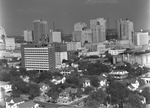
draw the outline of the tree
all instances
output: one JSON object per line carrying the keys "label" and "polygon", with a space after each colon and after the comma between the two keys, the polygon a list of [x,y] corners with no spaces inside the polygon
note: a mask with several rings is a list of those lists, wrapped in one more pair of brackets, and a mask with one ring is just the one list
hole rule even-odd
{"label": "tree", "polygon": [[123,103],[124,103],[126,98],[128,97],[129,93],[129,91],[125,85],[117,81],[113,81],[112,83],[111,81],[109,87],[106,88],[106,93],[110,95],[110,103],[116,105],[118,104],[119,106],[119,108],[123,108]]}
{"label": "tree", "polygon": [[31,84],[31,82],[28,86],[29,91],[28,94],[30,99],[32,99],[40,95],[40,89],[38,85],[36,84]]}
{"label": "tree", "polygon": [[47,72],[42,72],[37,79],[38,79],[38,82],[42,82],[46,79],[50,79],[48,80],[52,79],[52,75],[51,72],[45,71]]}
{"label": "tree", "polygon": [[76,87],[78,87],[79,83],[79,78],[76,76],[70,76],[66,78],[66,83],[74,85]]}
{"label": "tree", "polygon": [[17,77],[11,79],[12,89],[12,95],[15,97],[17,97],[21,95],[22,94],[27,94],[28,92],[27,83],[22,80],[21,78]]}
{"label": "tree", "polygon": [[87,68],[87,72],[85,72],[85,74],[90,75],[100,75],[101,73],[108,72],[110,71],[108,67],[105,65],[101,63],[97,62],[98,63],[93,63],[95,64],[91,63],[89,64]]}
{"label": "tree", "polygon": [[88,98],[88,100],[94,100],[101,104],[104,104],[104,102],[107,96],[107,93],[101,89],[100,89],[96,91],[91,93]]}
{"label": "tree", "polygon": [[146,98],[146,104],[150,104],[150,88],[146,87],[147,88],[144,88],[141,94],[143,96]]}
{"label": "tree", "polygon": [[99,81],[97,77],[92,77],[90,78],[91,84],[91,85],[95,87],[99,87]]}
{"label": "tree", "polygon": [[6,82],[11,80],[11,75],[10,74],[6,72],[2,72],[0,76],[1,81],[6,81]]}
{"label": "tree", "polygon": [[128,103],[134,108],[145,108],[145,104],[142,104],[141,100],[141,96],[138,94],[130,93],[128,97]]}
{"label": "tree", "polygon": [[86,87],[83,93],[87,95],[91,93],[93,90],[93,88],[91,87]]}
{"label": "tree", "polygon": [[61,92],[57,86],[54,86],[54,87],[50,89],[47,93],[48,96],[52,98],[52,100],[54,100],[55,101],[59,96],[60,91]]}

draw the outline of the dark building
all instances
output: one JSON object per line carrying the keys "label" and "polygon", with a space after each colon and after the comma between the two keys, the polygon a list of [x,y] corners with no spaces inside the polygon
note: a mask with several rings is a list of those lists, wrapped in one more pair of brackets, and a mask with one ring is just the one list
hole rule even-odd
{"label": "dark building", "polygon": [[118,39],[117,30],[115,29],[107,29],[106,32],[106,40],[117,39]]}
{"label": "dark building", "polygon": [[67,52],[67,45],[64,43],[60,43],[54,42],[49,44],[53,47],[54,47],[56,53],[57,52]]}

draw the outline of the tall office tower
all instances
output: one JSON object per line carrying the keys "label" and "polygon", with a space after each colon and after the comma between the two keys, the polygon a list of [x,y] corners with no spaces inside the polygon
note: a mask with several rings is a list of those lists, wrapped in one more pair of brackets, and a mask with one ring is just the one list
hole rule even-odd
{"label": "tall office tower", "polygon": [[79,22],[75,24],[74,27],[74,31],[82,31],[87,28],[87,24],[83,22]]}
{"label": "tall office tower", "polygon": [[40,31],[41,37],[41,41],[46,41],[44,40],[48,38],[48,33],[49,35],[48,30],[48,25],[47,21],[43,20],[41,20],[40,25]]}
{"label": "tall office tower", "polygon": [[37,44],[39,41],[45,41],[45,40],[48,36],[48,23],[44,20],[37,20],[33,21],[33,30],[34,34],[33,38],[34,36],[34,40]]}
{"label": "tall office tower", "polygon": [[33,31],[29,30],[24,30],[24,41],[28,42],[32,42],[33,40]]}
{"label": "tall office tower", "polygon": [[134,39],[134,44],[137,45],[148,45],[149,41],[149,37],[148,32],[137,32],[136,34],[135,32]]}
{"label": "tall office tower", "polygon": [[81,42],[83,46],[85,43],[92,43],[92,30],[90,29],[84,29],[86,30],[82,31],[82,35]]}
{"label": "tall office tower", "polygon": [[34,70],[45,71],[43,70],[49,71],[53,71],[55,68],[55,54],[54,47],[44,45],[40,44],[28,44],[26,45],[22,45],[21,48],[22,64],[22,66],[26,68],[28,70]]}
{"label": "tall office tower", "polygon": [[93,43],[95,43],[104,42],[106,39],[106,19],[102,18],[98,18],[96,19],[90,20],[90,28],[92,29],[93,39]]}
{"label": "tall office tower", "polygon": [[128,19],[124,20],[121,19],[117,21],[117,27],[118,39],[121,40],[129,40],[129,43],[133,43],[134,39],[133,41],[134,37],[133,39],[134,33],[134,29],[133,22],[129,21]]}

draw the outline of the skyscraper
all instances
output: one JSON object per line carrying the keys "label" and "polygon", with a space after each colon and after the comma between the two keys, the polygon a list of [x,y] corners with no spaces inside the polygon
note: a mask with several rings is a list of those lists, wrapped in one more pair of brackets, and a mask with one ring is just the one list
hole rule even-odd
{"label": "skyscraper", "polygon": [[96,19],[90,20],[90,28],[92,29],[93,39],[93,43],[95,43],[104,42],[106,39],[106,19],[102,18],[98,18]]}
{"label": "skyscraper", "polygon": [[132,33],[134,33],[134,29],[133,22],[129,21],[128,19],[124,20],[121,19],[117,21],[117,27],[118,39],[121,40],[129,40],[130,44],[132,42],[133,44],[133,38],[134,34]]}
{"label": "skyscraper", "polygon": [[37,44],[39,41],[45,41],[45,40],[48,36],[48,23],[44,20],[34,20],[33,23],[33,30],[34,36],[33,34],[34,40]]}

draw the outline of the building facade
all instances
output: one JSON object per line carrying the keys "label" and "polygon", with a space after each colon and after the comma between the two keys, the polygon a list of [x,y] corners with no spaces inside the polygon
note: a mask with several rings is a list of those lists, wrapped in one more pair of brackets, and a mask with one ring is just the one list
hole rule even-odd
{"label": "building facade", "polygon": [[137,45],[148,45],[149,41],[149,39],[148,32],[137,32],[139,33],[135,33],[134,38],[134,44]]}
{"label": "building facade", "polygon": [[93,39],[92,37],[93,43],[95,43],[104,42],[106,39],[106,20],[103,18],[96,18],[98,19],[94,19],[90,20],[90,28],[92,29]]}
{"label": "building facade", "polygon": [[67,44],[67,51],[76,51],[81,49],[81,42],[69,42],[65,43]]}
{"label": "building facade", "polygon": [[34,42],[38,43],[40,41],[45,41],[45,40],[48,36],[48,23],[44,20],[34,20],[33,23],[33,34],[34,32],[33,36]]}
{"label": "building facade", "polygon": [[63,42],[61,40],[61,32],[51,32],[51,36],[52,36],[50,40],[50,42],[61,42],[59,43]]}
{"label": "building facade", "polygon": [[33,40],[33,31],[29,30],[24,30],[24,41],[28,42],[32,42]]}
{"label": "building facade", "polygon": [[6,51],[7,50],[14,50],[15,48],[15,39],[13,38],[5,38]]}
{"label": "building facade", "polygon": [[117,21],[117,27],[118,39],[121,40],[129,40],[130,43],[133,43],[134,39],[134,27],[133,22],[132,22],[129,20],[128,19],[124,20],[121,19]]}
{"label": "building facade", "polygon": [[67,52],[55,52],[55,55],[56,67],[61,65],[63,60],[63,59],[68,60],[68,57]]}
{"label": "building facade", "polygon": [[135,55],[125,54],[121,55],[113,56],[113,63],[116,64],[117,62],[126,61],[132,64],[136,63],[136,62],[141,65],[145,66],[150,67],[150,53],[146,53],[146,54]]}
{"label": "building facade", "polygon": [[87,28],[87,24],[83,22],[79,22],[75,24],[74,27],[74,31],[82,31]]}
{"label": "building facade", "polygon": [[42,45],[22,45],[21,48],[22,62],[22,66],[26,68],[28,70],[37,70],[42,71],[44,70],[49,71],[47,70],[52,71],[55,69],[55,51],[53,47]]}

